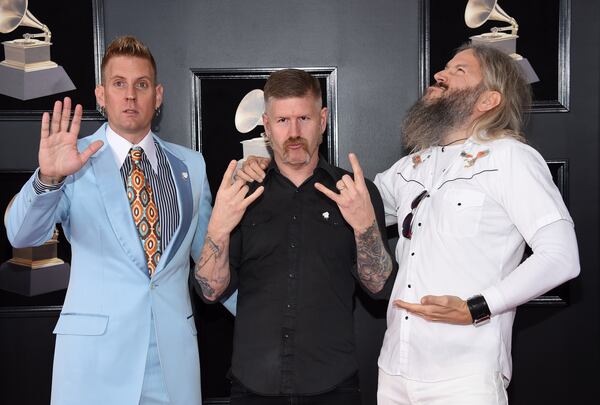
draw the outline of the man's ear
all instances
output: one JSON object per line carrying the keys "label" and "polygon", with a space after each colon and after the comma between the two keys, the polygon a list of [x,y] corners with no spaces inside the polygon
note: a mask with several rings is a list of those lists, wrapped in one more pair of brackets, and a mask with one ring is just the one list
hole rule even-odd
{"label": "man's ear", "polygon": [[163,87],[161,84],[157,84],[159,85],[156,85],[156,92],[155,109],[158,109],[162,105],[163,99],[164,88]]}
{"label": "man's ear", "polygon": [[104,88],[102,84],[98,84],[95,89],[96,102],[100,107],[104,108],[105,106],[104,92]]}
{"label": "man's ear", "polygon": [[262,114],[262,119],[265,136],[269,139],[270,126],[270,122],[267,114],[265,113]]}
{"label": "man's ear", "polygon": [[320,112],[320,126],[321,132],[324,132],[327,124],[328,109],[325,107],[323,107]]}
{"label": "man's ear", "polygon": [[477,108],[480,112],[484,113],[491,110],[496,107],[501,103],[502,99],[502,95],[498,91],[492,90],[486,90],[479,98],[477,104]]}

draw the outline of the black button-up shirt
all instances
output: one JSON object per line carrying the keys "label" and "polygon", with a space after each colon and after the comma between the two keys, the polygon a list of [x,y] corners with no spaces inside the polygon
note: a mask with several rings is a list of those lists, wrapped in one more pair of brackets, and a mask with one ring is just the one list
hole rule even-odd
{"label": "black button-up shirt", "polygon": [[[353,299],[356,282],[356,244],[353,230],[344,220],[336,204],[313,186],[317,181],[334,191],[335,184],[347,171],[331,166],[322,157],[312,176],[298,188],[280,173],[273,162],[267,170],[264,194],[248,208],[239,226],[231,235],[230,260],[232,279],[229,292],[238,287],[238,297],[233,349],[232,373],[248,390],[265,395],[290,394],[306,394],[326,392],[357,371],[353,319]],[[385,233],[384,214],[381,198],[373,182],[367,182],[380,229]],[[393,275],[378,296],[383,296],[393,283]]]}

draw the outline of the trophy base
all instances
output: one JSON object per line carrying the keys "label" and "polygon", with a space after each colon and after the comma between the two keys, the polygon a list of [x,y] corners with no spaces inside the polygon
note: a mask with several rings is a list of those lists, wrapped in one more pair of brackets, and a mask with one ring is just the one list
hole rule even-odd
{"label": "trophy base", "polygon": [[23,70],[0,63],[0,94],[15,98],[22,100],[28,100],[77,89],[65,71],[61,66],[57,66],[40,70],[28,71]]}
{"label": "trophy base", "polygon": [[70,268],[69,264],[65,263],[34,269],[7,261],[0,266],[0,289],[29,297],[47,293],[66,289],[68,285],[70,273]]}
{"label": "trophy base", "polygon": [[249,156],[256,156],[270,158],[269,146],[264,136],[258,137],[246,140],[240,142],[243,148],[243,159],[245,159]]}
{"label": "trophy base", "polygon": [[491,33],[491,32],[469,37],[474,45],[479,45],[490,46],[502,51],[508,54],[516,53],[516,41],[519,36],[511,34],[503,33]]}

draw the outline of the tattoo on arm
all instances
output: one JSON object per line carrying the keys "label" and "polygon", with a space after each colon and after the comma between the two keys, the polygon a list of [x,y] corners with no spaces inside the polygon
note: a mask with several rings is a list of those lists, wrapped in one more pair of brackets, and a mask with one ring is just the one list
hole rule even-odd
{"label": "tattoo on arm", "polygon": [[200,285],[203,295],[208,298],[212,298],[215,294],[215,290],[211,287],[206,277],[199,276],[197,274],[196,279]]}
{"label": "tattoo on arm", "polygon": [[[216,299],[222,292],[229,282],[229,271],[227,257],[222,255],[224,249],[219,246],[208,234],[205,239],[205,243],[202,250],[200,258],[197,263],[195,269],[195,277],[201,288],[203,295],[209,299]],[[226,272],[222,271],[224,267],[228,270]]]}
{"label": "tattoo on arm", "polygon": [[[197,265],[197,272],[202,268],[206,266],[206,265],[213,257],[215,261],[220,257],[221,250],[218,245],[214,242],[210,236],[206,236],[205,240],[205,244],[204,246],[209,248],[210,252],[204,252],[207,250],[203,247],[200,258]],[[206,253],[210,253],[207,256]]]}
{"label": "tattoo on arm", "polygon": [[384,247],[376,220],[363,232],[355,236],[357,248],[357,269],[360,280],[371,292],[375,293],[380,292],[391,273],[393,266],[392,261],[390,256]]}

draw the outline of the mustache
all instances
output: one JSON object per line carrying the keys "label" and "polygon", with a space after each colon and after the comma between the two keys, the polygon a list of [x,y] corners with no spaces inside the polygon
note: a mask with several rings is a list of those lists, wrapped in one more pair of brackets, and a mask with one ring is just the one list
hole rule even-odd
{"label": "mustache", "polygon": [[302,145],[305,150],[308,147],[307,142],[304,138],[297,136],[299,137],[288,138],[284,143],[283,147],[286,149],[290,146],[294,146],[300,144]]}

